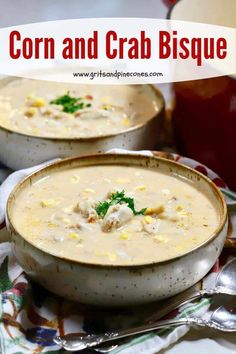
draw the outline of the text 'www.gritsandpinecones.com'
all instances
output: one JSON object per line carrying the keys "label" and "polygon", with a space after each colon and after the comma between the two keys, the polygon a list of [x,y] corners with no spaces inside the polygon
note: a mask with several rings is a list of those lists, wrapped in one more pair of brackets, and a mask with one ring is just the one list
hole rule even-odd
{"label": "text 'www.gritsandpinecones.com'", "polygon": [[116,70],[114,71],[110,71],[96,70],[98,71],[84,72],[73,72],[73,76],[75,77],[82,78],[88,78],[92,80],[96,78],[115,78],[118,80],[122,78],[137,78],[158,77],[163,77],[163,73],[161,72],[135,72],[137,71],[131,72],[120,71]]}

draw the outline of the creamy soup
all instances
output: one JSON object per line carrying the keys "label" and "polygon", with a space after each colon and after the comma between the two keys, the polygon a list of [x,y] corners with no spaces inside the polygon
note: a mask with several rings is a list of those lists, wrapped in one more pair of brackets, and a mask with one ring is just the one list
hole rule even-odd
{"label": "creamy soup", "polygon": [[30,135],[48,137],[73,138],[98,136],[121,132],[146,121],[153,117],[159,111],[162,104],[152,88],[148,85],[117,85],[111,86],[99,85],[82,85],[47,82],[25,79],[17,79],[10,82],[6,85],[0,88],[0,125],[11,130]]}
{"label": "creamy soup", "polygon": [[186,181],[149,169],[120,165],[101,165],[67,169],[50,174],[34,183],[20,192],[13,210],[13,223],[20,234],[36,246],[57,256],[63,257],[77,261],[99,264],[106,264],[129,265],[161,261],[175,257],[189,251],[208,239],[215,231],[219,222],[217,211],[207,197]]}

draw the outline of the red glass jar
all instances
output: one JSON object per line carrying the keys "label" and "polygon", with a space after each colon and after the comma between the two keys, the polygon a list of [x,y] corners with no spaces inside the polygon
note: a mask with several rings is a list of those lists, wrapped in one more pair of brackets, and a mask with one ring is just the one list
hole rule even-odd
{"label": "red glass jar", "polygon": [[174,84],[175,96],[175,105],[172,116],[175,139],[181,153],[185,155],[193,158],[205,164],[218,173],[232,189],[236,190],[236,79],[228,77],[221,77],[219,78],[209,79],[186,82]]}
{"label": "red glass jar", "polygon": [[[173,126],[174,134],[180,153],[195,159],[207,165],[221,176],[232,189],[236,190],[236,75],[231,77],[227,76],[216,78],[174,83],[175,103],[173,113]],[[222,6],[222,0],[192,0],[191,2],[187,0],[179,0],[171,9],[168,16],[171,19],[192,21],[223,25],[231,27],[236,27],[236,0],[224,0],[224,9]]]}

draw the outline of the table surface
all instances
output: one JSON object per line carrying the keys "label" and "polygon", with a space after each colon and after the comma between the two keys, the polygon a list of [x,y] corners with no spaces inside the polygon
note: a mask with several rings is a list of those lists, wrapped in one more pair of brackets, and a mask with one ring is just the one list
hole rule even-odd
{"label": "table surface", "polygon": [[[101,0],[97,1],[93,0],[35,0],[20,0],[14,1],[4,0],[0,0],[0,26],[4,27],[28,23],[63,19],[101,17],[132,17],[155,18],[165,18],[167,10],[161,0]],[[158,353],[161,354],[207,354],[211,352],[215,354],[236,354],[236,338],[235,334],[225,334],[217,332],[190,330],[188,334],[171,347]],[[163,85],[159,86],[164,92],[165,97],[169,101],[170,94],[169,85]]]}

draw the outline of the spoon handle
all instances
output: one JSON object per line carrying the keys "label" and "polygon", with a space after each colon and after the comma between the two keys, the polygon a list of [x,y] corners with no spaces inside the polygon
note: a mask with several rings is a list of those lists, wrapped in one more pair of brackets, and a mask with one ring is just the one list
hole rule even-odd
{"label": "spoon handle", "polygon": [[179,303],[177,307],[180,307],[188,303],[196,300],[204,296],[212,296],[217,294],[220,292],[215,288],[211,288],[213,289],[205,289],[197,291],[190,296],[186,299],[183,299],[182,302]]}
{"label": "spoon handle", "polygon": [[159,321],[155,323],[146,325],[139,326],[131,328],[108,332],[104,333],[100,335],[87,335],[82,337],[81,335],[75,333],[66,335],[61,337],[59,336],[54,338],[54,342],[69,351],[75,351],[93,347],[103,343],[122,338],[152,331],[163,328],[174,326],[187,325],[191,325],[195,324],[197,325],[204,326],[205,324],[203,321],[197,318],[184,318],[182,319],[175,319]]}
{"label": "spoon handle", "polygon": [[[192,318],[175,319],[158,321],[154,321],[155,315],[147,321],[144,325],[126,329],[119,330],[108,332],[98,335],[89,335],[81,336],[81,334],[72,333],[64,336],[58,336],[54,338],[54,342],[69,351],[75,351],[84,349],[94,347],[100,344],[108,342],[113,340],[120,339],[130,336],[136,335],[141,333],[145,333],[159,329],[173,326],[188,325],[192,325],[205,326],[210,324],[198,318],[190,317]],[[165,309],[164,308],[165,313],[169,313],[172,310],[177,307],[182,306],[187,303],[195,300],[205,295],[211,296],[218,293],[217,289],[211,289],[209,290],[201,290],[192,292],[191,296],[185,297],[180,297],[175,302],[171,301]]]}
{"label": "spoon handle", "polygon": [[154,314],[144,321],[148,324],[156,323],[157,321],[165,316],[177,308],[178,308],[192,301],[194,301],[204,296],[205,295],[207,296],[211,296],[218,293],[218,289],[199,290],[199,287],[193,286],[193,287],[167,300],[163,300],[163,306],[157,310]]}

